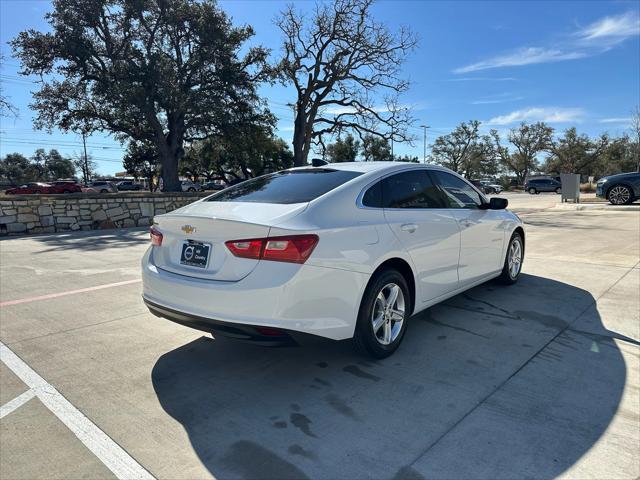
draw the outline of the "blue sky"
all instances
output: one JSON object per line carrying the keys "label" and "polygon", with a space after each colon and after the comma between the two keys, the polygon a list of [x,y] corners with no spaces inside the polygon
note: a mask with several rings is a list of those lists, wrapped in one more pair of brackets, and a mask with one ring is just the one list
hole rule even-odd
{"label": "blue sky", "polygon": [[[632,110],[640,103],[640,2],[558,1],[513,2],[451,1],[387,1],[378,1],[374,8],[375,16],[391,26],[407,25],[419,35],[421,42],[404,67],[405,75],[412,80],[411,90],[403,97],[403,103],[413,107],[417,125],[430,124],[429,143],[437,136],[448,132],[461,121],[476,119],[483,121],[485,129],[494,128],[505,132],[522,121],[546,121],[559,131],[574,125],[582,132],[592,135],[608,132],[615,136],[627,131]],[[28,107],[33,81],[17,75],[19,67],[6,42],[25,29],[47,29],[43,16],[52,6],[45,0],[0,0],[0,47],[6,58],[1,74],[3,91],[20,110],[19,119],[1,119],[0,156],[16,150],[30,156],[37,147],[56,148],[69,156],[82,150],[79,136],[31,130],[32,113]],[[272,49],[274,56],[279,54],[281,37],[272,20],[287,2],[263,0],[220,1],[223,9],[239,24],[251,24],[256,32],[253,42]],[[124,148],[108,136],[95,134],[88,140],[89,150],[97,161],[100,173],[109,174],[122,170],[120,161]],[[261,89],[279,120],[277,133],[288,141],[292,139],[292,112],[285,104],[294,100],[292,89],[280,86]],[[422,156],[422,130],[415,127],[415,145],[397,145],[396,152]],[[296,3],[301,10],[310,10],[314,3],[306,1]]]}

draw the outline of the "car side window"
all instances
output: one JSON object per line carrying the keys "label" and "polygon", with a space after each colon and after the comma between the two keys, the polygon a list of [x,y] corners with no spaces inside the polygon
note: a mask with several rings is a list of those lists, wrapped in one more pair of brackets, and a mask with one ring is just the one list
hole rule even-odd
{"label": "car side window", "polygon": [[365,193],[362,198],[362,202],[363,206],[367,207],[378,208],[382,208],[382,181],[378,181],[378,182],[369,188]]}
{"label": "car side window", "polygon": [[420,209],[433,208],[443,208],[444,206],[441,194],[425,169],[407,171],[390,176],[382,180],[382,203],[385,208],[401,208],[405,209],[416,208]]}
{"label": "car side window", "polygon": [[446,172],[434,170],[431,173],[434,177],[446,196],[447,208],[463,208],[472,209],[479,208],[483,203],[482,197],[473,187],[463,180],[453,175]]}

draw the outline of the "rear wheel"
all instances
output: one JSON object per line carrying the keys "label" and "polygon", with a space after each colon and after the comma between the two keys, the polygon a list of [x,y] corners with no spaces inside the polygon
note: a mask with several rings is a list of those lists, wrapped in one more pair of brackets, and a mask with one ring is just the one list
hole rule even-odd
{"label": "rear wheel", "polygon": [[102,189],[101,188],[100,193],[108,193],[108,190],[104,189]]}
{"label": "rear wheel", "polygon": [[610,203],[614,205],[619,205],[630,204],[633,200],[633,194],[630,188],[626,186],[622,185],[615,185],[609,189],[607,194],[607,198]]}
{"label": "rear wheel", "polygon": [[533,187],[528,189],[529,194],[537,194],[537,190]]}
{"label": "rear wheel", "polygon": [[356,348],[362,353],[378,359],[389,357],[399,346],[406,331],[408,318],[410,314],[411,302],[410,293],[405,279],[397,270],[389,269],[376,274],[368,286],[361,303],[353,340]]}
{"label": "rear wheel", "polygon": [[561,188],[559,187],[555,189],[555,193],[557,194],[561,194]]}
{"label": "rear wheel", "polygon": [[522,237],[520,233],[516,232],[511,236],[505,259],[502,272],[498,279],[502,284],[513,284],[517,282],[520,274],[524,257],[524,246]]}

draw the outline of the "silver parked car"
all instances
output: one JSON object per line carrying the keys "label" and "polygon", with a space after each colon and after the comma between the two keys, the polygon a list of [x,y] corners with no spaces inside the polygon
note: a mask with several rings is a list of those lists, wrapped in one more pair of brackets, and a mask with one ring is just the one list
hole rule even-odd
{"label": "silver parked car", "polygon": [[93,189],[99,193],[117,193],[118,189],[113,183],[106,181],[93,181],[87,186]]}

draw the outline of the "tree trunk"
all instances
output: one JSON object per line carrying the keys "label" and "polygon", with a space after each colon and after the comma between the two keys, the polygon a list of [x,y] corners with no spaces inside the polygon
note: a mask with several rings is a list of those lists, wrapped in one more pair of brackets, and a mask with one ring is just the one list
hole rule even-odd
{"label": "tree trunk", "polygon": [[305,149],[306,137],[306,133],[304,112],[300,112],[300,109],[296,116],[294,124],[293,146],[294,160],[294,167],[304,166],[307,165],[307,161],[308,149]]}
{"label": "tree trunk", "polygon": [[163,177],[163,191],[168,192],[176,192],[181,191],[181,187],[178,174],[178,159],[174,152],[170,152],[168,148],[163,149],[166,151],[160,151],[160,162],[162,167]]}
{"label": "tree trunk", "polygon": [[159,147],[160,161],[163,174],[163,191],[170,192],[178,192],[182,191],[178,169],[180,159],[184,152],[182,146],[182,142],[177,139],[175,134],[171,133],[166,137],[161,140]]}

